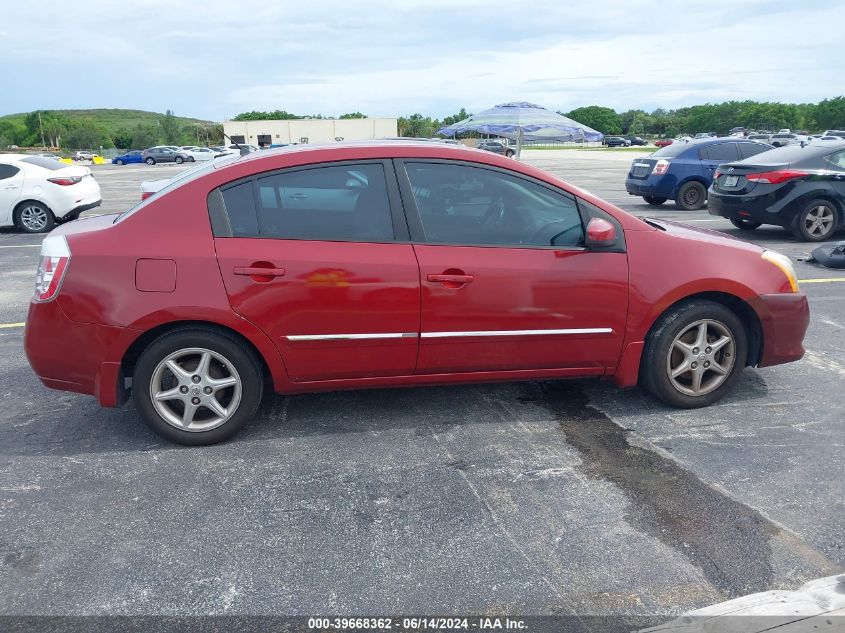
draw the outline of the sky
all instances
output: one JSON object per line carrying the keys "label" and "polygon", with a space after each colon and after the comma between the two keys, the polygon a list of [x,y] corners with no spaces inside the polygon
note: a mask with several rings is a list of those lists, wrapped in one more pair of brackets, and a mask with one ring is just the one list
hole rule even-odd
{"label": "sky", "polygon": [[221,0],[115,0],[3,1],[0,5],[0,114],[46,109],[85,108],[134,108],[220,121],[247,110],[276,110],[330,116],[359,111],[371,116],[404,116],[417,112],[440,118],[464,108],[473,113],[505,101],[531,101],[561,112],[588,105],[605,105],[617,110],[667,108],[736,99],[810,103],[845,93],[845,2],[830,0],[737,0],[733,2],[630,0],[431,0],[357,1]]}

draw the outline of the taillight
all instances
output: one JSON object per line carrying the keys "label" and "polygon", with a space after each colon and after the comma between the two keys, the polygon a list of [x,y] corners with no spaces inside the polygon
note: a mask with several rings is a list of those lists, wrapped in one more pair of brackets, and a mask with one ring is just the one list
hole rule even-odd
{"label": "taillight", "polygon": [[142,201],[145,200],[150,197],[155,193],[153,192],[141,192],[141,199]]}
{"label": "taillight", "polygon": [[714,172],[714,180],[718,179],[722,174],[721,173],[718,169]]}
{"label": "taillight", "polygon": [[61,186],[69,186],[81,182],[83,177],[79,176],[74,177],[65,177],[47,178],[48,181]]}
{"label": "taillight", "polygon": [[745,176],[749,181],[760,182],[771,184],[779,184],[792,179],[804,177],[809,175],[805,172],[794,170],[777,170],[767,172],[747,174]]}
{"label": "taillight", "polygon": [[68,267],[71,255],[65,236],[47,236],[42,243],[40,260],[36,279],[34,300],[38,302],[50,301],[56,297]]}
{"label": "taillight", "polygon": [[662,159],[657,161],[655,165],[652,173],[655,175],[661,175],[665,174],[668,170],[669,166],[669,161]]}

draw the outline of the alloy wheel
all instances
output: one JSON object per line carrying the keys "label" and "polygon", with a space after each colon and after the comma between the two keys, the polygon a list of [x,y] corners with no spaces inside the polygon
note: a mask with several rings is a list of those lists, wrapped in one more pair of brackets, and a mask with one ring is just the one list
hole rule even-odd
{"label": "alloy wheel", "polygon": [[206,431],[219,427],[232,417],[240,404],[242,389],[241,379],[233,363],[217,352],[203,348],[187,348],[175,351],[163,359],[154,370],[150,383],[150,394],[152,403],[156,411],[165,422],[180,430],[194,432]]}
{"label": "alloy wheel", "polygon": [[20,221],[28,231],[38,232],[44,230],[48,223],[48,218],[47,213],[42,207],[33,205],[28,205],[23,207],[20,213]]}
{"label": "alloy wheel", "polygon": [[690,324],[676,336],[669,348],[667,359],[667,371],[670,382],[677,391],[690,396],[703,396],[716,390],[730,376],[735,360],[735,340],[730,330],[718,320],[704,319]]}
{"label": "alloy wheel", "polygon": [[825,205],[817,205],[807,212],[803,221],[806,232],[812,237],[821,238],[828,234],[831,230],[835,221],[834,210]]}

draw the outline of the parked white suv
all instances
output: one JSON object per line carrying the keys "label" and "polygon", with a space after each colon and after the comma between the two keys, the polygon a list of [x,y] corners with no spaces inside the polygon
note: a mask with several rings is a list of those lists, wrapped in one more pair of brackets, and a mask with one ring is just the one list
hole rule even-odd
{"label": "parked white suv", "polygon": [[50,231],[56,222],[75,220],[82,212],[99,206],[102,200],[99,186],[87,167],[66,164],[51,158],[18,154],[0,155],[0,226],[15,226],[24,232],[33,233]]}

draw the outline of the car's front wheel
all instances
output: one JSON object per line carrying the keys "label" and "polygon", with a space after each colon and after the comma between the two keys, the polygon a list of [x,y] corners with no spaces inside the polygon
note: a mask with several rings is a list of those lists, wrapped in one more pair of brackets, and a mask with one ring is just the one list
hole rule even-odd
{"label": "car's front wheel", "polygon": [[125,164],[123,160],[122,159],[118,159],[115,161],[117,165],[123,165]]}
{"label": "car's front wheel", "polygon": [[680,208],[686,210],[697,210],[702,208],[706,201],[706,189],[700,182],[694,181],[690,181],[681,186],[676,197],[676,205]]}
{"label": "car's front wheel", "polygon": [[149,165],[154,165],[156,162],[154,158],[150,157],[149,157],[145,159],[145,163]]}
{"label": "car's front wheel", "polygon": [[175,163],[178,164],[182,164],[184,161],[185,160],[181,157],[177,156],[175,159]]}
{"label": "car's front wheel", "polygon": [[254,417],[262,397],[263,387],[262,374],[256,357],[231,335],[209,329],[196,327],[177,330],[163,335],[150,344],[141,355],[135,367],[133,382],[133,397],[141,417],[157,434],[173,442],[189,445],[209,445],[229,439]]}
{"label": "car's front wheel", "polygon": [[28,233],[36,233],[49,232],[55,226],[55,217],[51,210],[45,205],[41,203],[33,201],[27,201],[18,206],[15,211],[13,219],[16,227],[21,230]]}
{"label": "car's front wheel", "polygon": [[659,319],[647,338],[641,366],[641,384],[656,397],[670,405],[683,408],[694,408],[709,405],[721,399],[736,381],[745,365],[747,354],[747,337],[745,327],[733,311],[721,304],[705,300],[693,300],[674,307]]}
{"label": "car's front wheel", "polygon": [[643,199],[650,205],[655,206],[659,206],[665,203],[669,199],[665,197],[655,196],[644,196]]}
{"label": "car's front wheel", "polygon": [[760,227],[762,223],[740,218],[730,219],[731,224],[735,227],[742,230],[748,230],[746,231],[754,230]]}
{"label": "car's front wheel", "polygon": [[506,157],[511,158],[515,155],[515,152],[512,150],[508,149],[505,153]]}
{"label": "car's front wheel", "polygon": [[831,202],[821,199],[817,199],[809,202],[795,218],[792,229],[797,238],[805,241],[818,242],[830,239],[839,227],[839,217],[838,210]]}

